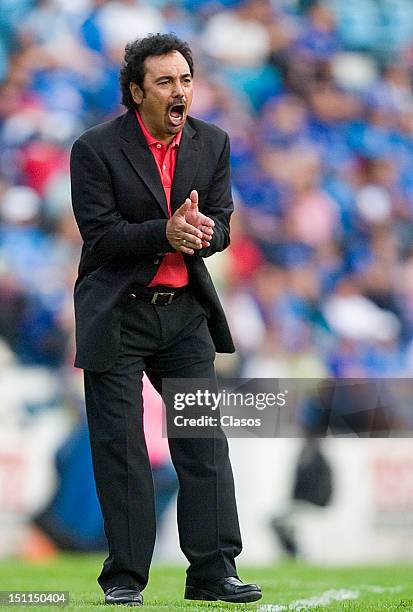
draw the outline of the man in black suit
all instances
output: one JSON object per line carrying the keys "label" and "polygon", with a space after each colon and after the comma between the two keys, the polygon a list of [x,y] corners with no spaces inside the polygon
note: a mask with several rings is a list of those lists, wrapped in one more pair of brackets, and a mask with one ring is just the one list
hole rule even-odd
{"label": "man in black suit", "polygon": [[[218,128],[187,116],[192,99],[193,60],[189,47],[173,35],[154,35],[128,44],[120,77],[125,115],[86,131],[74,144],[71,159],[72,197],[75,216],[84,242],[75,290],[77,366],[84,369],[85,394],[95,476],[110,551],[98,580],[108,603],[142,604],[141,590],[146,586],[155,538],[153,485],[142,425],[142,373],[146,373],[159,393],[163,378],[200,378],[214,380],[214,351],[234,352],[230,331],[203,258],[226,248],[229,243],[229,222],[233,207],[230,186],[228,135]],[[185,593],[187,599],[241,602],[255,601],[262,596],[258,585],[242,583],[238,578],[234,559],[242,549],[227,441],[219,428],[211,438],[169,438],[171,456],[179,478],[178,524],[181,547],[189,562]]]}

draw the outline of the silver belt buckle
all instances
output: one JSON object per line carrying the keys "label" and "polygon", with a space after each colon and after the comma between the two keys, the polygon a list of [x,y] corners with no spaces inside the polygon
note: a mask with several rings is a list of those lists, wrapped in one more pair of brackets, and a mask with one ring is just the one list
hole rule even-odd
{"label": "silver belt buckle", "polygon": [[154,294],[151,300],[151,304],[156,305],[158,296],[169,296],[168,301],[167,301],[162,305],[170,305],[172,301],[174,296],[174,292],[154,292]]}

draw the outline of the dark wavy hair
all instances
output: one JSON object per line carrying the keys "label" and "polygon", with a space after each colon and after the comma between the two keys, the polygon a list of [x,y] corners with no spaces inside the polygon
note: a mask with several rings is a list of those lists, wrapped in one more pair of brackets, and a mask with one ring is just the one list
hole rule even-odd
{"label": "dark wavy hair", "polygon": [[189,66],[191,75],[193,76],[194,70],[192,53],[187,43],[183,41],[173,34],[162,34],[158,33],[148,35],[147,37],[130,42],[126,45],[125,50],[124,61],[121,67],[119,78],[122,96],[122,104],[129,109],[134,109],[135,105],[129,87],[130,83],[134,81],[142,90],[145,73],[144,62],[147,57],[154,56],[162,56],[174,51],[180,52],[187,62]]}

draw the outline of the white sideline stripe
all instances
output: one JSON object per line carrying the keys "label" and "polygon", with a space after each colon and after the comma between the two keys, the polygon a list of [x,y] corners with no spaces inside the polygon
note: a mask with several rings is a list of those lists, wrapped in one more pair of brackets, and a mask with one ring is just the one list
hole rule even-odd
{"label": "white sideline stripe", "polygon": [[300,599],[285,605],[277,604],[263,605],[258,608],[258,612],[282,612],[291,610],[296,611],[303,611],[316,606],[325,606],[335,601],[353,600],[359,598],[361,592],[357,590],[340,589],[338,590],[332,590],[324,591],[321,595],[314,596],[307,599]]}
{"label": "white sideline stripe", "polygon": [[[335,601],[353,600],[360,598],[360,590],[341,589],[337,590],[331,589],[319,595],[306,599],[300,599],[287,604],[273,604],[263,605],[258,608],[257,612],[273,612],[304,611],[317,606],[325,606]],[[394,593],[403,591],[403,586],[382,587],[374,585],[364,585],[359,588],[365,591],[381,594],[382,593]]]}

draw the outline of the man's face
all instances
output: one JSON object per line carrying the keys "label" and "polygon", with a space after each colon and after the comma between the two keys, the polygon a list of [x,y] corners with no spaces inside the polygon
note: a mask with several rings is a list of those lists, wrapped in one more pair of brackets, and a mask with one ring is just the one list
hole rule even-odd
{"label": "man's face", "polygon": [[130,91],[145,124],[151,134],[156,138],[165,142],[170,142],[173,138],[184,126],[188,112],[192,102],[193,92],[193,84],[189,66],[182,54],[177,50],[162,56],[150,56],[145,61],[145,75],[142,89],[134,83],[130,83]]}

